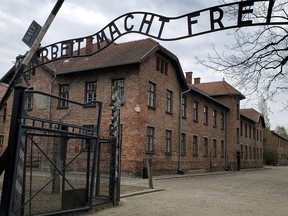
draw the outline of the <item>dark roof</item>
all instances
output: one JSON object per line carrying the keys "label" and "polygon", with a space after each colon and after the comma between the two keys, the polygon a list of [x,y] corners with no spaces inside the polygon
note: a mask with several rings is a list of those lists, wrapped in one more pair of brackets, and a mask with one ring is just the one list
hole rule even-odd
{"label": "dark roof", "polygon": [[218,104],[226,108],[228,110],[226,111],[230,110],[230,108],[224,104],[210,96],[206,93],[196,88],[192,85],[189,86],[191,86],[191,90],[205,97]]}
{"label": "dark roof", "polygon": [[288,142],[288,139],[282,136],[275,132],[277,131],[273,130],[270,130],[273,135],[278,137],[279,138]]}
{"label": "dark roof", "polygon": [[210,95],[211,96],[218,96],[233,95],[238,96],[242,99],[245,99],[245,96],[240,92],[225,81],[218,81],[216,82],[212,82],[196,84],[193,84],[194,87]]}
{"label": "dark roof", "polygon": [[111,67],[140,63],[152,52],[154,52],[160,47],[159,43],[154,40],[150,39],[145,39],[143,40],[134,41],[123,43],[113,43],[111,44],[100,52],[96,54],[89,57],[81,57],[73,58],[62,60],[57,61],[53,64],[57,74],[63,74],[67,73],[80,72],[90,70],[101,69]]}
{"label": "dark roof", "polygon": [[248,119],[249,119],[255,123],[258,123],[262,118],[263,122],[265,128],[265,123],[264,118],[259,112],[252,108],[248,108],[246,109],[240,109],[240,115],[241,115],[247,118]]}

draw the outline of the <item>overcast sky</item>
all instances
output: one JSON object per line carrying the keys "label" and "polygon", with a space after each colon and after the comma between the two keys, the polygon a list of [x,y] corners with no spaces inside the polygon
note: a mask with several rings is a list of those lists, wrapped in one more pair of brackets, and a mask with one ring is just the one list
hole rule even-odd
{"label": "overcast sky", "polygon": [[[173,17],[182,15],[219,4],[218,0],[201,1],[193,0],[109,0],[102,1],[94,0],[66,0],[62,6],[41,44],[45,46],[63,40],[74,38],[87,36],[96,33],[117,17],[128,12],[142,11],[154,13],[169,17]],[[31,0],[27,1],[19,0],[0,0],[0,78],[13,66],[16,56],[24,53],[30,49],[21,41],[31,22],[35,19],[42,27],[55,4],[57,0]],[[184,71],[193,71],[193,77],[201,77],[201,82],[205,82],[218,81],[223,79],[225,75],[215,73],[196,63],[195,57],[205,58],[208,53],[213,53],[212,48],[213,43],[217,50],[222,50],[227,43],[233,43],[233,36],[229,35],[233,31],[223,31],[191,38],[169,42],[159,41],[161,45],[177,55]],[[281,111],[283,106],[281,99],[286,96],[281,95],[273,102],[269,102],[268,105],[271,110],[269,117],[273,130],[277,125],[288,127],[287,111]],[[127,34],[115,42],[121,42],[141,39],[146,37],[138,34]],[[246,100],[241,102],[241,108],[255,108],[257,111],[257,100]],[[226,79],[227,82],[233,85],[233,80]],[[238,89],[240,91],[245,94],[244,90]],[[202,16],[205,22],[207,18]]]}

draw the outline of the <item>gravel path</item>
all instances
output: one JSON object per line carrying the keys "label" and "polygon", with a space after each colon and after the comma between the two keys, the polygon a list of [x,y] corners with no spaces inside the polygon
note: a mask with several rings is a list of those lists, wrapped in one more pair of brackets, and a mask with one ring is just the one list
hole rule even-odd
{"label": "gravel path", "polygon": [[123,215],[144,216],[148,215],[159,216],[179,215],[212,216],[288,216],[288,167],[272,167],[268,169],[251,171],[231,172],[227,172],[227,174],[215,175],[209,175],[168,179],[154,180],[154,184],[155,188],[164,188],[164,191],[125,198],[121,200],[121,205],[89,214],[97,216]]}

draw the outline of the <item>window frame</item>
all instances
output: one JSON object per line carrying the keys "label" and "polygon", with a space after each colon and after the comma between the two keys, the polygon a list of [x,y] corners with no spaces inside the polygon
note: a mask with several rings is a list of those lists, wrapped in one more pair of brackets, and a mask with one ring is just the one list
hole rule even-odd
{"label": "window frame", "polygon": [[165,135],[165,154],[172,154],[172,131],[170,130],[166,130]]}
{"label": "window frame", "polygon": [[154,152],[155,138],[155,128],[153,127],[148,126],[147,129],[147,134],[146,153],[151,154],[155,153]]}
{"label": "window frame", "polygon": [[[97,83],[96,81],[94,82],[86,82],[85,85],[85,102],[88,103],[94,101],[96,101],[96,96],[97,96],[96,92],[97,88]],[[92,89],[89,89],[90,84],[91,85],[93,85]],[[96,103],[91,103],[88,105],[96,105]],[[89,94],[92,94],[92,96],[87,95]]]}
{"label": "window frame", "polygon": [[[124,90],[125,86],[125,79],[114,79],[112,83],[112,87],[113,87],[117,84],[115,83],[118,83],[118,85],[120,88],[120,98],[121,104],[122,106],[125,102],[125,88]],[[111,96],[112,98],[112,93]]]}
{"label": "window frame", "polygon": [[213,127],[216,128],[217,128],[217,111],[215,110],[213,110]]}
{"label": "window frame", "polygon": [[217,139],[213,139],[212,142],[213,142],[212,147],[213,145],[213,158],[217,158]]}
{"label": "window frame", "polygon": [[148,89],[148,107],[151,108],[156,109],[156,84],[152,82],[149,82]]}
{"label": "window frame", "polygon": [[186,97],[182,97],[181,106],[181,114],[182,118],[186,118],[187,116],[187,98]]}
{"label": "window frame", "polygon": [[[59,86],[59,97],[65,99],[65,100],[63,100],[59,99],[58,104],[58,108],[68,108],[69,106],[69,102],[67,100],[69,100],[69,95],[70,85],[68,84],[62,84],[60,85]],[[66,91],[63,91],[64,90]]]}
{"label": "window frame", "polygon": [[181,137],[180,140],[181,140],[180,144],[181,156],[186,156],[186,134],[185,133],[181,133]]}
{"label": "window frame", "polygon": [[194,122],[198,122],[199,118],[199,103],[195,101],[193,103],[193,120]]}
{"label": "window frame", "polygon": [[[83,140],[82,141],[81,149],[83,152],[87,152],[88,150],[89,149],[84,147],[87,146],[87,141],[89,140],[85,139]],[[88,128],[94,129],[95,127],[95,125],[91,124],[86,124],[88,125],[83,125],[83,128],[87,128],[88,131],[90,129]],[[94,150],[93,146],[92,145],[91,152],[95,151]],[[89,134],[89,132],[86,133]]]}
{"label": "window frame", "polygon": [[204,106],[203,111],[203,119],[204,125],[208,125],[208,115],[209,111],[208,106]]}
{"label": "window frame", "polygon": [[166,92],[166,113],[171,114],[172,114],[173,110],[173,92],[167,89]]}
{"label": "window frame", "polygon": [[206,137],[204,137],[203,140],[203,155],[204,157],[208,157],[209,152],[209,148],[208,150],[209,147],[208,144],[209,146],[208,142],[208,138]]}
{"label": "window frame", "polygon": [[194,157],[198,157],[198,136],[194,135],[193,134],[192,141],[192,145],[193,155]]}

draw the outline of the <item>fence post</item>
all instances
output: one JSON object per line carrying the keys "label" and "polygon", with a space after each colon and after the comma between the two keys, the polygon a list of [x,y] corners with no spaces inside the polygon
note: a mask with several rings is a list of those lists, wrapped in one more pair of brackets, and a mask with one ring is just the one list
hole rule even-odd
{"label": "fence post", "polygon": [[150,160],[150,158],[148,158],[146,159],[147,169],[149,184],[149,188],[152,189],[153,189],[153,183],[151,171]]}
{"label": "fence post", "polygon": [[8,153],[8,159],[5,171],[2,193],[0,211],[0,216],[7,216],[11,215],[12,206],[15,189],[15,185],[16,169],[17,164],[16,161],[19,157],[18,152],[19,154],[19,129],[21,116],[21,112],[23,107],[23,100],[24,92],[26,88],[22,86],[16,86],[15,88],[14,95],[12,113],[10,127],[9,137],[7,149]]}

